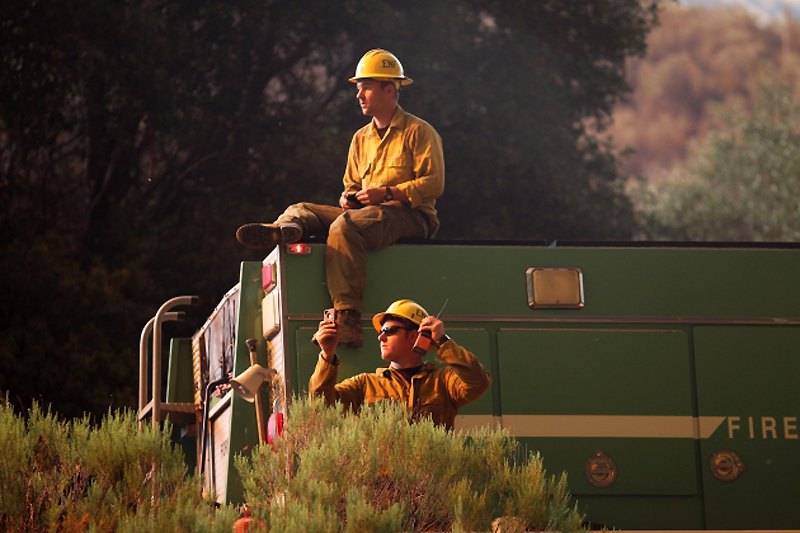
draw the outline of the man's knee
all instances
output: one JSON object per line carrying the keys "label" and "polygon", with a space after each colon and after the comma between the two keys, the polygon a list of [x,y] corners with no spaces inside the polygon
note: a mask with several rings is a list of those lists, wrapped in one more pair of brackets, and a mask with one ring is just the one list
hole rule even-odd
{"label": "man's knee", "polygon": [[285,210],[284,213],[295,217],[300,216],[307,214],[313,214],[313,209],[311,209],[312,204],[305,202],[300,202],[289,205]]}
{"label": "man's knee", "polygon": [[318,204],[307,202],[294,203],[287,208],[278,220],[282,222],[291,221],[299,223],[303,226],[305,231],[310,234],[322,235],[326,232],[330,224],[341,214],[342,210],[337,207]]}

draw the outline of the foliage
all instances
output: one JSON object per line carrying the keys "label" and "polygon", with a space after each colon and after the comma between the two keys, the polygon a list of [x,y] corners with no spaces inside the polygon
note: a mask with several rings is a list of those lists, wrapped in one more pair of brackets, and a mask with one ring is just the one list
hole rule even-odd
{"label": "foliage", "polygon": [[295,399],[291,415],[276,449],[261,447],[249,458],[237,458],[237,467],[242,475],[246,498],[261,526],[273,531],[488,531],[496,519],[505,523],[503,531],[523,530],[580,530],[581,517],[570,499],[565,475],[554,477],[547,474],[538,455],[522,458],[517,443],[504,431],[481,430],[469,435],[448,432],[427,420],[412,424],[404,407],[393,402],[382,402],[355,415],[325,407],[321,399]]}
{"label": "foliage", "polygon": [[725,116],[726,127],[709,138],[686,164],[677,166],[663,180],[641,183],[633,189],[646,237],[654,239],[740,241],[800,241],[800,151],[800,106],[790,86],[765,84],[759,100],[751,113],[730,112]]}
{"label": "foliage", "polygon": [[5,247],[0,262],[3,280],[0,284],[0,297],[6,304],[0,310],[0,322],[5,328],[0,340],[0,390],[13,391],[14,398],[35,398],[41,394],[58,407],[60,414],[80,416],[86,410],[97,410],[101,406],[129,404],[135,393],[135,382],[131,379],[137,372],[136,344],[132,343],[143,325],[134,319],[148,309],[135,299],[136,295],[156,297],[147,273],[133,265],[108,265],[96,260],[84,267],[69,260],[58,261],[64,252],[64,244],[55,234],[43,234],[31,243],[16,242]]}
{"label": "foliage", "polygon": [[631,98],[614,109],[614,124],[608,129],[617,146],[631,150],[622,163],[626,173],[655,179],[674,164],[681,163],[690,155],[687,148],[721,126],[715,108],[737,105],[751,106],[759,97],[761,83],[767,78],[776,78],[797,86],[800,60],[796,45],[800,36],[800,23],[790,16],[767,23],[760,23],[744,9],[728,7],[690,7],[676,3],[665,7],[658,24],[648,36],[647,55],[629,59],[628,77],[632,88]]}
{"label": "foliage", "polygon": [[[355,104],[353,88],[346,80],[363,51],[381,45],[397,53],[416,83],[401,95],[402,106],[432,123],[444,138],[448,191],[439,203],[443,238],[500,239],[619,239],[630,235],[632,210],[620,187],[619,173],[609,147],[595,136],[626,89],[624,58],[644,52],[645,35],[655,21],[660,0],[605,0],[594,2],[481,2],[453,0],[432,3],[349,0],[281,2],[182,0],[166,3],[92,0],[47,2],[17,0],[0,6],[0,201],[0,291],[20,301],[0,315],[0,364],[26,366],[57,354],[71,363],[60,381],[75,380],[70,394],[58,395],[59,387],[27,388],[25,379],[2,381],[16,403],[28,407],[34,397],[55,405],[67,415],[102,414],[111,403],[132,405],[138,332],[163,301],[180,294],[199,294],[205,305],[197,314],[204,318],[229,286],[240,260],[262,258],[240,247],[232,236],[238,224],[275,217],[287,204],[303,200],[331,203],[338,195],[350,136],[365,120]],[[103,387],[80,388],[82,370]]]}
{"label": "foliage", "polygon": [[[608,147],[591,132],[603,128],[614,103],[625,93],[624,58],[644,52],[642,38],[655,20],[657,2],[606,1],[589,3],[573,2],[484,3],[474,13],[464,6],[438,11],[431,20],[409,19],[427,30],[413,48],[400,54],[412,65],[435,65],[435,72],[422,71],[421,82],[435,81],[435,91],[422,85],[407,92],[414,105],[408,108],[431,121],[443,136],[448,177],[445,195],[437,205],[442,221],[441,238],[561,240],[624,239],[630,235],[631,209],[621,190],[616,163]],[[431,50],[443,50],[443,57],[430,57]]]}
{"label": "foliage", "polygon": [[[297,400],[293,403],[292,416],[276,449],[261,447],[250,457],[236,458],[255,519],[250,528],[269,527],[270,531],[321,531],[370,532],[422,530],[484,531],[500,526],[502,531],[547,530],[579,531],[582,518],[569,495],[565,474],[554,478],[544,470],[539,455],[523,457],[517,443],[503,431],[482,430],[469,435],[447,432],[427,420],[411,424],[403,406],[387,402],[356,415],[324,407],[322,400]],[[65,422],[34,404],[25,417],[16,415],[7,400],[0,404],[0,530],[26,532],[53,531],[152,531],[199,532],[230,531],[238,511],[229,505],[220,507],[202,498],[199,480],[187,474],[181,451],[169,441],[170,427],[158,431],[147,424],[139,431],[135,416],[127,410],[108,413],[96,428],[86,418]]]}
{"label": "foliage", "polygon": [[225,507],[215,511],[213,504],[201,499],[198,480],[187,475],[181,451],[169,442],[169,433],[153,429],[148,425],[140,432],[134,415],[130,412],[108,413],[98,428],[90,426],[87,418],[64,422],[34,404],[26,418],[16,415],[7,401],[0,401],[0,500],[0,530],[21,532],[56,531],[230,531],[235,514],[233,509]]}

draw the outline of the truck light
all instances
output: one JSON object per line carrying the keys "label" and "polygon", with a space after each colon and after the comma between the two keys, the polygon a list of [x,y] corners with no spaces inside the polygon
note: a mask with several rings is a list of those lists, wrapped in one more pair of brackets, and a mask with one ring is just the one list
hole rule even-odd
{"label": "truck light", "polygon": [[277,275],[276,263],[270,262],[262,265],[262,287],[265,293],[269,292],[276,286],[277,282]]}
{"label": "truck light", "polygon": [[311,253],[311,245],[304,243],[294,243],[287,246],[287,253],[294,255],[307,255]]}
{"label": "truck light", "polygon": [[581,270],[577,268],[550,268],[532,267],[527,269],[526,274],[528,305],[532,309],[583,309],[585,306],[583,286],[583,278]]}

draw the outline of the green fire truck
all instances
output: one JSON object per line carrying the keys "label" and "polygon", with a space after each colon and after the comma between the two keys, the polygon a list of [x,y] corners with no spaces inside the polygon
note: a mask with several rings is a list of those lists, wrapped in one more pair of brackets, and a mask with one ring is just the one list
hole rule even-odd
{"label": "green fire truck", "polygon": [[[491,390],[459,413],[457,429],[485,425],[506,428],[529,451],[539,450],[549,472],[567,471],[571,490],[590,523],[625,529],[800,529],[800,282],[800,244],[591,244],[449,243],[399,244],[369,255],[364,319],[365,343],[359,350],[340,349],[340,378],[375,369],[381,363],[368,319],[396,299],[412,298],[434,313],[448,300],[443,316],[449,335],[474,352],[494,376]],[[182,318],[178,307],[192,303],[192,297],[178,297],[165,304],[142,332],[140,379],[140,421],[171,419],[189,444],[210,493],[221,502],[241,502],[242,492],[232,457],[279,435],[282,420],[291,416],[289,398],[305,392],[319,352],[310,339],[330,302],[324,278],[324,242],[275,247],[261,262],[242,262],[238,281],[192,339],[172,339],[165,359],[167,383],[161,386],[161,324]],[[252,404],[234,390],[216,387],[255,364],[275,370],[277,378],[261,387]]]}

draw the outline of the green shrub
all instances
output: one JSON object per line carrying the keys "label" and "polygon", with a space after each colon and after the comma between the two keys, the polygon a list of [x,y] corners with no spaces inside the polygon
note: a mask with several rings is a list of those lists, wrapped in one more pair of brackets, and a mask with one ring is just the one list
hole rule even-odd
{"label": "green shrub", "polygon": [[[515,440],[503,431],[481,430],[468,435],[448,432],[427,421],[410,424],[405,408],[389,401],[364,410],[357,416],[324,406],[320,400],[295,399],[285,433],[274,451],[266,446],[256,449],[252,456],[236,458],[249,504],[257,521],[253,530],[322,532],[453,531],[487,531],[498,525],[504,533],[531,530],[580,530],[581,517],[570,498],[565,476],[548,476],[538,455],[523,456]],[[199,480],[188,473],[180,450],[169,441],[170,427],[160,432],[147,425],[140,432],[135,415],[129,411],[109,413],[96,428],[86,418],[66,423],[35,405],[24,418],[15,414],[7,402],[0,402],[0,531],[111,531],[230,532],[238,510],[230,506],[218,507],[202,498]]]}
{"label": "green shrub", "polygon": [[169,441],[169,427],[164,431],[154,430],[149,424],[139,432],[136,417],[131,411],[109,413],[96,428],[90,426],[87,418],[65,423],[34,405],[25,419],[15,414],[8,403],[0,401],[0,531],[192,531],[230,531],[236,511],[228,506],[215,511],[214,504],[203,500],[198,479],[188,474],[181,451]]}
{"label": "green shrub", "polygon": [[554,477],[547,474],[538,455],[523,457],[516,441],[503,430],[479,430],[470,435],[448,432],[429,421],[410,423],[405,408],[393,402],[384,402],[362,410],[358,416],[324,406],[321,400],[295,399],[282,437],[274,450],[266,446],[258,448],[250,458],[238,457],[237,465],[242,477],[246,498],[262,527],[271,531],[359,532],[380,531],[489,531],[496,519],[505,531],[542,530],[580,530],[582,518],[569,495],[565,476]]}

